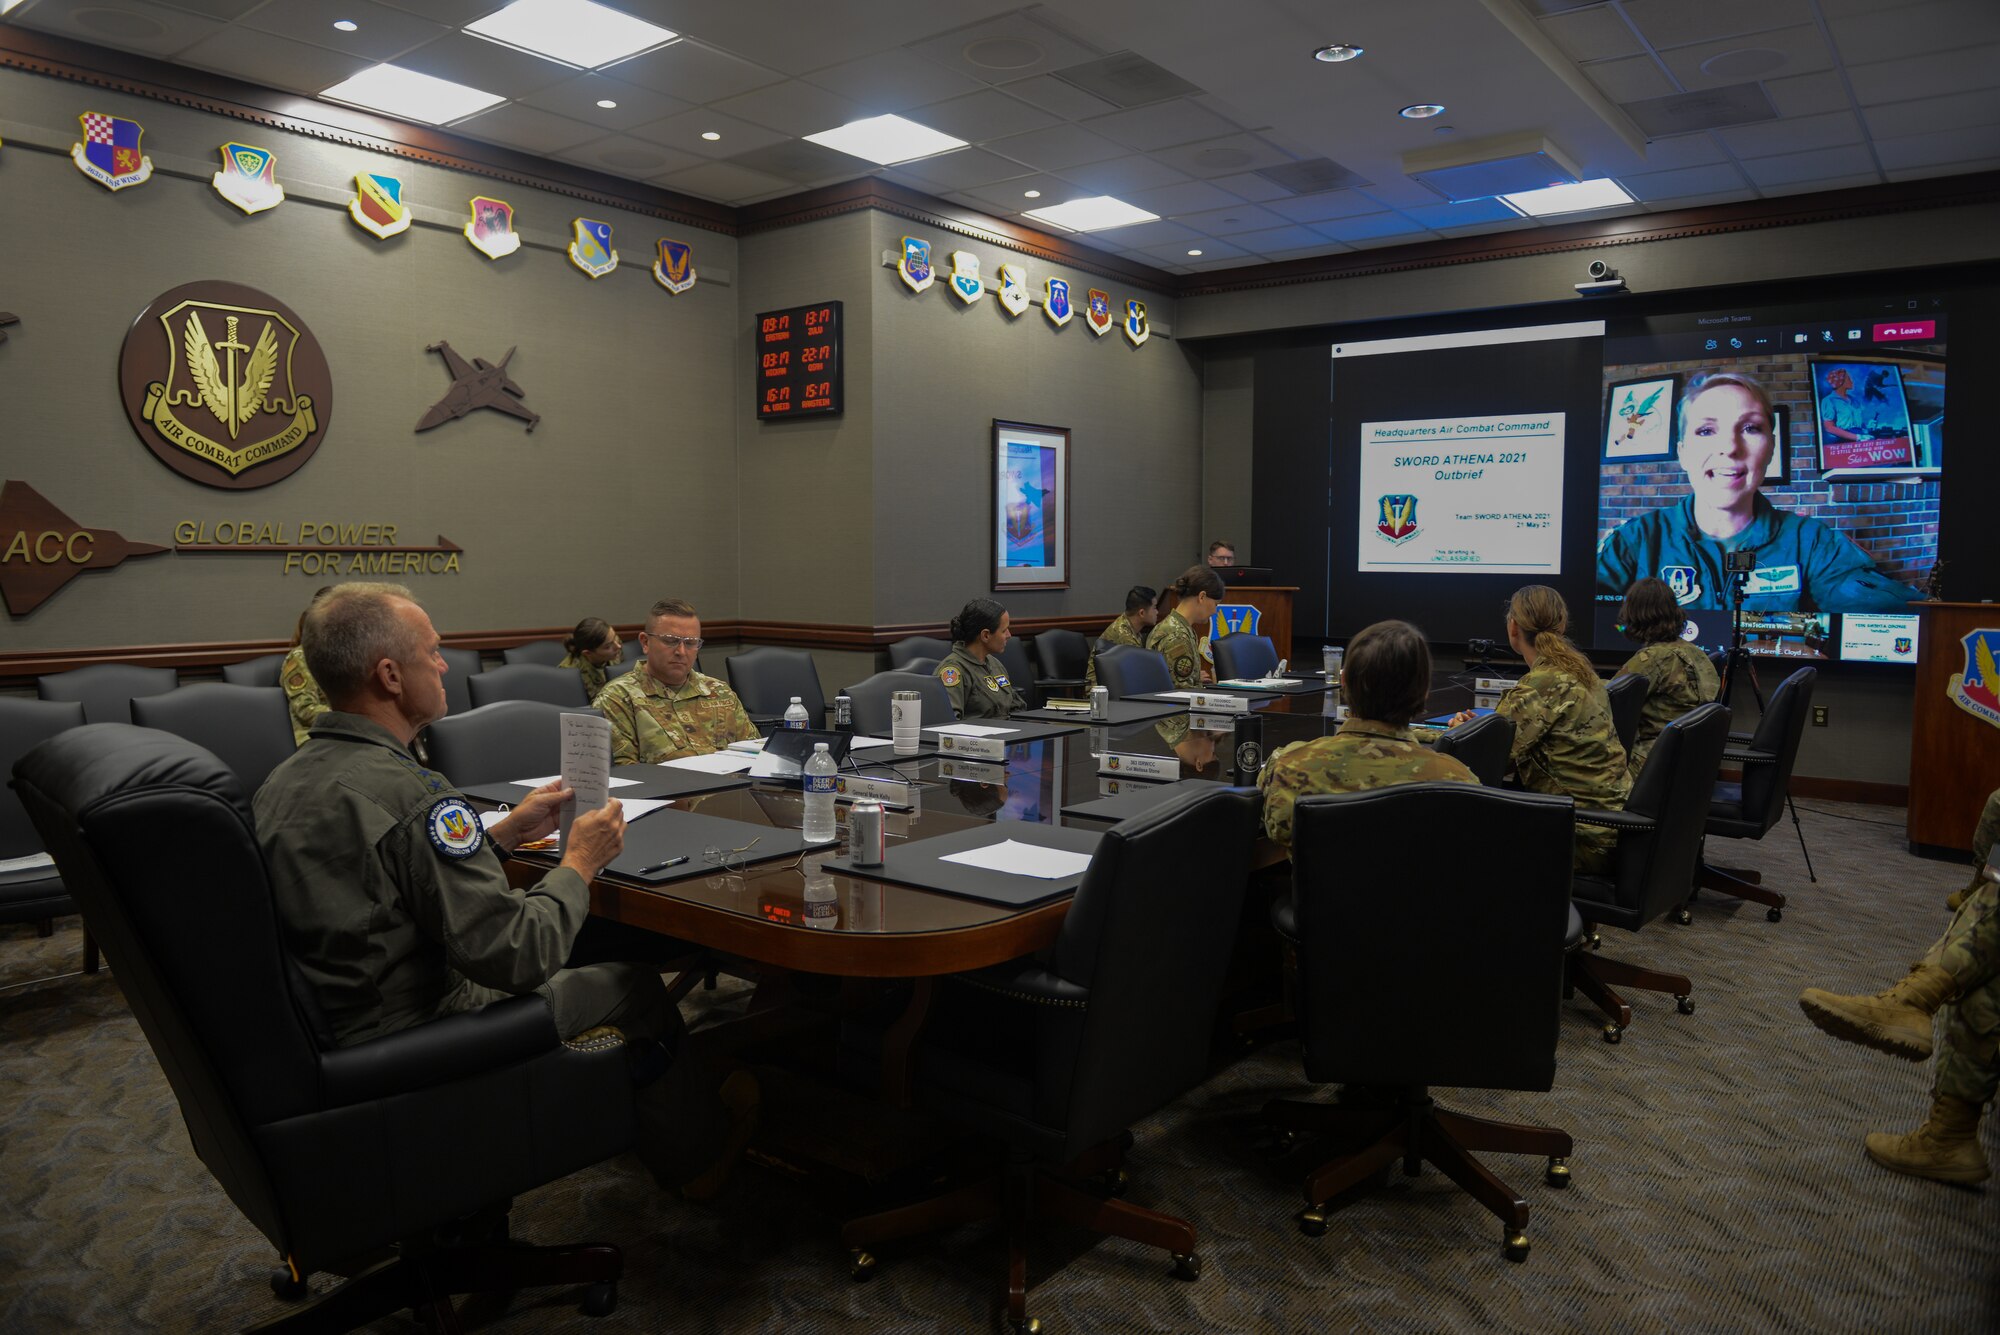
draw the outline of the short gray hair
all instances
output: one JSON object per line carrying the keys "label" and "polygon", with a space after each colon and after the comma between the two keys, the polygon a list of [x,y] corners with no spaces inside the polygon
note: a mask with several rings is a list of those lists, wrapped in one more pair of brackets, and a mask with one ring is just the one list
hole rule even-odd
{"label": "short gray hair", "polygon": [[404,662],[416,651],[409,628],[399,619],[393,600],[416,602],[408,588],[398,584],[357,582],[338,585],[315,601],[306,613],[300,637],[307,667],[335,708],[356,697],[364,688],[378,662],[385,657]]}

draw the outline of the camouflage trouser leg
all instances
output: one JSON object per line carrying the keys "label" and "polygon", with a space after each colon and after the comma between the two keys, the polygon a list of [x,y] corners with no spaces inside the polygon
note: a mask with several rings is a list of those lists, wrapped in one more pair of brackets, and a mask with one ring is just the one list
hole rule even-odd
{"label": "camouflage trouser leg", "polygon": [[2000,1079],[2000,945],[2000,885],[1983,879],[1955,916],[1951,926],[1924,959],[1943,968],[1958,982],[1960,996],[1942,1012],[1944,1030],[1938,1053],[1934,1092],[1982,1104],[1994,1097]]}
{"label": "camouflage trouser leg", "polygon": [[1937,965],[1952,975],[1961,995],[1969,996],[2000,974],[2000,884],[1982,879],[1965,900],[1945,932],[1926,953],[1921,963]]}
{"label": "camouflage trouser leg", "polygon": [[1981,873],[1996,843],[2000,841],[2000,789],[1996,789],[1987,799],[1973,838],[1974,870],[1965,892],[1971,893],[1984,879]]}

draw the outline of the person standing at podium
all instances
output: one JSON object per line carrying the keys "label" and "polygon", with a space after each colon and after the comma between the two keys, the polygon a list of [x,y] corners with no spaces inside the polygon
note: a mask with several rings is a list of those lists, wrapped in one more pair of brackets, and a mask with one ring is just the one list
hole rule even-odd
{"label": "person standing at podium", "polygon": [[[1124,645],[1143,647],[1148,633],[1159,619],[1160,613],[1155,604],[1159,595],[1149,586],[1134,586],[1128,591],[1124,612],[1110,623],[1098,638],[1098,644],[1107,646]],[[1096,685],[1095,660],[1099,645],[1093,644],[1090,649],[1086,675],[1086,689],[1093,689]]]}
{"label": "person standing at podium", "polygon": [[1207,565],[1190,566],[1169,588],[1177,601],[1174,606],[1149,633],[1145,647],[1164,655],[1176,690],[1197,690],[1204,684],[1199,628],[1207,626],[1226,590],[1223,580]]}
{"label": "person standing at podium", "polygon": [[1231,568],[1237,565],[1233,544],[1225,540],[1214,540],[1209,545],[1205,564],[1212,568]]}

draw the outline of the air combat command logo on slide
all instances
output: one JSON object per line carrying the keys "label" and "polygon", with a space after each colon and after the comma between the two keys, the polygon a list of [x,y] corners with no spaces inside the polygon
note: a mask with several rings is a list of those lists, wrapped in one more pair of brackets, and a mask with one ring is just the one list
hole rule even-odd
{"label": "air combat command logo on slide", "polygon": [[1379,514],[1376,526],[1378,533],[1392,544],[1400,544],[1418,533],[1417,518],[1417,497],[1409,494],[1388,494],[1378,498]]}
{"label": "air combat command logo on slide", "polygon": [[1965,657],[1963,670],[1950,676],[1947,686],[1947,697],[1958,707],[1995,726],[2000,726],[2000,667],[1996,667],[1996,654],[2000,654],[2000,628],[1978,628],[1964,636],[1961,642]]}

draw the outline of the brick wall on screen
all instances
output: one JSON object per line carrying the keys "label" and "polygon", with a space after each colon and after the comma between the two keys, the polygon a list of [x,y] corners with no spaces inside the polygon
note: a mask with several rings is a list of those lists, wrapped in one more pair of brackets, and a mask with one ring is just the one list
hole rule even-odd
{"label": "brick wall on screen", "polygon": [[[1892,579],[1922,587],[1936,559],[1940,487],[1937,478],[1911,483],[1826,481],[1819,474],[1814,401],[1807,357],[1781,354],[1765,360],[1740,362],[1734,367],[1758,379],[1787,414],[1787,439],[1781,444],[1789,455],[1791,481],[1783,486],[1768,482],[1763,490],[1777,507],[1820,518],[1859,544]],[[1684,498],[1690,491],[1677,459],[1601,463],[1599,540],[1628,519]],[[1642,378],[1680,373],[1683,387],[1696,373],[1717,368],[1713,361],[1680,361],[1606,366],[1604,386]]]}

